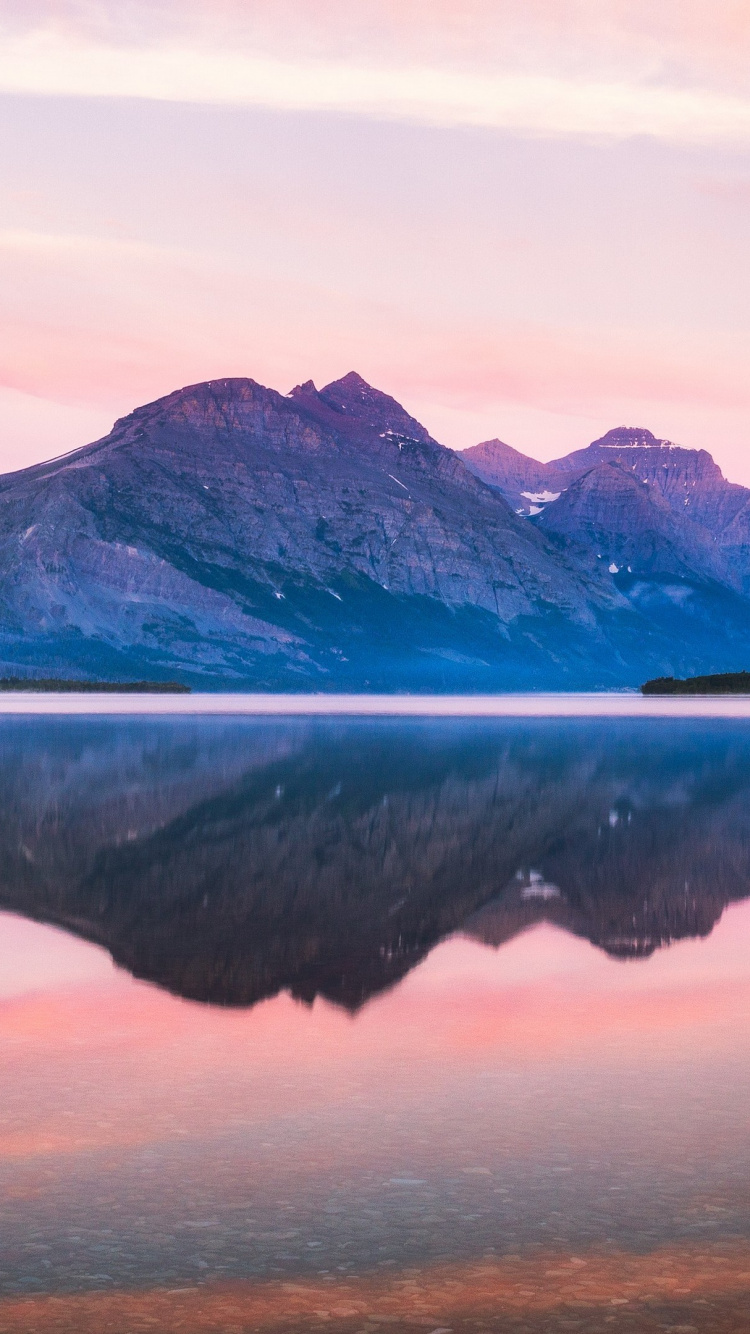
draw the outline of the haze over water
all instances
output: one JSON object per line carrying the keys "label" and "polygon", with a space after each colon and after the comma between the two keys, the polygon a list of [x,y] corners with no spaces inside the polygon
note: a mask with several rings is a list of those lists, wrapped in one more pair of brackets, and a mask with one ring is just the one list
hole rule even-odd
{"label": "haze over water", "polygon": [[749,1325],[750,721],[737,718],[3,718],[0,722],[0,1235],[0,1330],[490,1329],[741,1330]]}

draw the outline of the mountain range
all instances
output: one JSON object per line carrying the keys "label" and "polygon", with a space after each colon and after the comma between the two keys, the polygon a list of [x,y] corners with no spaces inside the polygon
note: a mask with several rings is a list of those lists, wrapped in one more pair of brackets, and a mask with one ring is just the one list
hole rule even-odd
{"label": "mountain range", "polygon": [[310,381],[283,395],[247,379],[216,380],[183,389],[123,417],[105,438],[68,455],[0,478],[0,671],[3,675],[175,680],[203,689],[475,691],[633,687],[649,676],[737,670],[750,663],[750,491],[727,482],[707,452],[679,448],[642,430],[621,428],[563,459],[542,465],[495,439],[459,453],[443,447],[393,399],[352,373],[318,391]]}

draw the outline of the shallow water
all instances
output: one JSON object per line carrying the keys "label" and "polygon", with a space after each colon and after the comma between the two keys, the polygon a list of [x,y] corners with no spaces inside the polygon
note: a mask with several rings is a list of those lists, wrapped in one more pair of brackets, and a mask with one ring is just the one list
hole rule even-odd
{"label": "shallow water", "polygon": [[4,718],[0,722],[0,1285],[0,1330],[413,1328],[746,1329],[750,1323],[750,722],[713,719]]}

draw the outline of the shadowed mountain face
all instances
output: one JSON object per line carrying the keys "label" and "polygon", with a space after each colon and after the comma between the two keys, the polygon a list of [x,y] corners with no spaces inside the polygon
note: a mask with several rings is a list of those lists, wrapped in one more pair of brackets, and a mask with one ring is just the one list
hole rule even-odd
{"label": "shadowed mountain face", "polygon": [[[352,374],[318,392],[310,382],[284,396],[248,380],[220,380],[179,391],[118,421],[109,437],[65,458],[0,479],[0,652],[8,675],[43,666],[45,674],[174,677],[197,685],[297,689],[397,688],[452,689],[617,681],[638,651],[640,621],[611,581],[568,560],[545,536],[513,514],[499,494],[476,479],[456,453],[440,445],[393,400]],[[666,640],[657,665],[669,666]]]}
{"label": "shadowed mountain face", "polygon": [[[665,550],[665,572],[669,572],[674,547],[681,549],[682,572],[713,577],[746,591],[750,586],[750,489],[727,482],[707,451],[687,449],[657,438],[646,429],[619,427],[583,449],[546,464],[525,456],[496,439],[463,451],[461,456],[474,474],[499,490],[516,512],[539,518],[546,531],[570,532],[568,491],[574,490],[581,523],[576,533],[585,545],[598,547],[600,533],[586,532],[586,522],[598,524],[601,500],[610,495],[616,507],[618,499],[630,495],[626,515],[615,515],[615,540],[637,542],[640,534],[646,533],[646,563],[653,554],[647,542],[655,530]],[[585,481],[592,500],[588,508],[581,502],[581,486]],[[643,559],[635,548],[630,555],[637,563]],[[606,555],[617,554],[614,545]]]}
{"label": "shadowed mountain face", "polygon": [[274,722],[194,720],[103,722],[63,719],[4,721],[0,733],[0,906],[65,928],[105,946],[121,966],[182,996],[224,1005],[250,1005],[285,988],[308,1002],[319,994],[353,1010],[404,976],[441,938],[460,930],[494,947],[545,919],[581,936],[618,958],[642,957],[678,938],[708,934],[728,903],[750,894],[750,727],[741,725],[620,722]]}
{"label": "shadowed mountain face", "polygon": [[601,567],[634,608],[670,627],[678,643],[703,643],[704,656],[744,662],[747,653],[748,597],[750,590],[750,490],[727,482],[708,452],[681,448],[643,429],[619,427],[584,449],[546,464],[527,458],[496,440],[462,452],[468,467],[505,497],[518,516],[526,516],[572,557],[576,549],[585,568]]}
{"label": "shadowed mountain face", "polygon": [[655,444],[600,443],[555,465],[539,465],[495,442],[513,475],[507,486],[483,446],[462,456],[440,445],[399,404],[352,373],[318,391],[310,381],[284,396],[247,379],[219,380],[186,388],[130,414],[103,440],[55,461],[0,478],[0,674],[174,680],[209,689],[489,691],[637,686],[648,677],[733,670],[750,660],[750,600],[743,596],[742,562],[727,558],[704,528],[715,509],[734,532],[732,553],[745,542],[741,501],[730,504],[708,456],[702,474],[714,500],[697,500],[705,484],[665,485],[655,510],[652,481],[622,469],[621,458],[694,455]]}
{"label": "shadowed mountain face", "polygon": [[551,503],[553,495],[566,489],[575,478],[602,464],[616,466],[654,489],[679,517],[687,517],[705,526],[713,524],[717,532],[736,517],[750,499],[750,490],[727,482],[707,451],[687,449],[658,438],[644,428],[617,427],[585,448],[548,463],[542,463],[524,455],[498,440],[491,440],[463,451],[461,456],[472,472],[503,492],[514,508],[528,512],[534,502],[529,492],[547,491],[549,498],[535,503],[545,505]]}

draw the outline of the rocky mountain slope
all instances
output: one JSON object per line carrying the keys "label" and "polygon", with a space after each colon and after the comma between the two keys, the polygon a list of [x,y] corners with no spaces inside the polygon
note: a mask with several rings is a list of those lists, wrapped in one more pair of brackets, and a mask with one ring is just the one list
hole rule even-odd
{"label": "rocky mountain slope", "polygon": [[570,557],[576,549],[587,569],[599,564],[609,571],[618,590],[642,611],[661,620],[683,642],[701,642],[710,657],[710,641],[725,640],[721,652],[737,661],[743,658],[747,595],[750,591],[750,490],[727,482],[707,451],[686,450],[643,429],[620,427],[583,449],[546,464],[525,457],[499,441],[490,441],[462,453],[469,468],[506,498],[516,512],[560,544]]}
{"label": "rocky mountain slope", "polygon": [[[673,484],[645,494],[647,480],[620,466],[621,448],[598,441],[590,462],[608,461],[596,485],[581,480],[588,469],[580,461],[541,466],[501,446],[515,469],[513,486],[565,475],[565,483],[533,507],[532,521],[506,501],[498,472],[477,476],[477,451],[461,456],[437,443],[399,404],[352,373],[318,391],[310,381],[285,396],[247,379],[213,381],[181,390],[118,421],[108,437],[60,459],[0,478],[0,665],[3,674],[169,678],[204,688],[488,690],[636,685],[647,676],[733,669],[750,660],[750,606],[733,567],[705,536],[706,498],[690,491],[691,519],[678,512]],[[733,508],[709,468],[714,500],[736,534],[742,533],[742,505]],[[653,603],[654,578],[666,587],[669,621]],[[645,514],[650,565],[641,558],[634,528],[643,540]],[[663,449],[658,444],[638,446],[637,455]]]}
{"label": "rocky mountain slope", "polygon": [[568,543],[581,543],[613,573],[628,571],[641,577],[675,576],[683,580],[701,581],[708,578],[741,591],[741,578],[706,528],[686,515],[677,517],[662,495],[634,474],[612,463],[604,462],[574,476],[555,501],[541,506],[535,525],[545,532],[563,537]]}
{"label": "rocky mountain slope", "polygon": [[[566,507],[563,496],[586,476],[595,472],[600,493],[606,485],[625,497],[623,474],[641,485],[631,489],[626,512],[632,515],[627,526],[633,536],[649,525],[659,530],[663,541],[694,553],[693,562],[697,569],[731,582],[746,592],[750,586],[750,490],[727,481],[707,451],[686,449],[655,437],[649,430],[619,426],[583,449],[545,464],[523,455],[496,439],[462,451],[462,457],[473,474],[500,490],[515,512],[534,517],[545,513],[544,525],[551,530]],[[646,501],[651,500],[653,508],[649,513]],[[616,472],[601,472],[608,467]]]}

